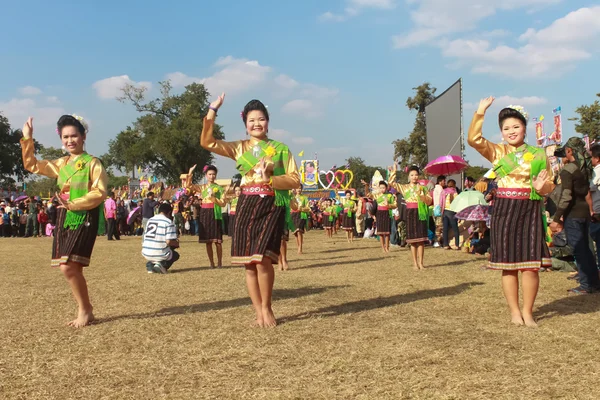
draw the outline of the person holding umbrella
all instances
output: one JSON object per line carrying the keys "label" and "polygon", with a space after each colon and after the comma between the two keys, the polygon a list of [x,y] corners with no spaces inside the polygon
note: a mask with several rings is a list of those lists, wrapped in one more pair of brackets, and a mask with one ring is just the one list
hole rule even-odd
{"label": "person holding umbrella", "polygon": [[[500,111],[498,119],[504,144],[494,144],[482,136],[482,128],[486,111],[492,104],[495,98],[489,97],[481,100],[471,123],[468,133],[468,144],[493,164],[498,183],[498,189],[491,219],[491,255],[488,269],[502,270],[502,287],[511,312],[511,322],[517,325],[537,326],[533,316],[533,307],[539,286],[539,278],[538,271],[543,267],[551,266],[551,257],[546,241],[546,224],[542,198],[554,189],[551,167],[546,157],[544,149],[531,146],[525,143],[528,115],[522,106],[508,106]],[[519,271],[523,279],[523,311],[519,307]]]}

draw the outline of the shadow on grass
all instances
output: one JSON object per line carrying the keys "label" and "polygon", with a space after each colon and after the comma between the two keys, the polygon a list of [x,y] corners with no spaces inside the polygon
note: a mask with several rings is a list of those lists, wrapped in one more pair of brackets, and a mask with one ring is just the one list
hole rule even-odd
{"label": "shadow on grass", "polygon": [[453,286],[436,289],[420,290],[415,292],[402,294],[386,297],[382,297],[345,303],[321,308],[310,312],[282,318],[279,320],[284,323],[312,318],[327,317],[331,317],[368,311],[427,299],[457,295],[475,286],[483,285],[485,283],[479,282],[469,282]]}
{"label": "shadow on grass", "polygon": [[592,294],[590,295],[569,295],[566,297],[553,301],[538,308],[538,310],[534,313],[537,320],[541,320],[561,316],[566,316],[578,314],[585,314],[594,313],[600,311],[600,294]]}
{"label": "shadow on grass", "polygon": [[379,257],[377,258],[371,258],[359,260],[338,261],[336,262],[322,263],[303,266],[294,268],[292,265],[292,270],[297,270],[315,268],[319,268],[340,265],[353,264],[366,262],[379,261],[385,259],[389,257]]}
{"label": "shadow on grass", "polygon": [[432,268],[448,266],[453,266],[467,264],[471,263],[478,260],[472,259],[474,260],[457,260],[439,264],[429,265],[425,264],[426,269],[428,268]]}
{"label": "shadow on grass", "polygon": [[174,269],[169,269],[169,274],[181,273],[205,270],[211,270],[232,269],[236,269],[243,268],[243,266],[224,266],[219,268],[203,267],[199,267],[183,268],[179,269],[176,267],[172,268]]}
{"label": "shadow on grass", "polygon": [[[251,302],[249,297],[196,304],[171,307],[164,308],[153,312],[125,315],[97,319],[94,324],[106,323],[126,319],[140,319],[161,317],[214,311],[245,306],[250,306]],[[349,285],[339,285],[337,286],[311,287],[307,287],[292,289],[275,289],[273,292],[273,300],[275,301],[302,297],[320,294],[329,290],[349,287]]]}

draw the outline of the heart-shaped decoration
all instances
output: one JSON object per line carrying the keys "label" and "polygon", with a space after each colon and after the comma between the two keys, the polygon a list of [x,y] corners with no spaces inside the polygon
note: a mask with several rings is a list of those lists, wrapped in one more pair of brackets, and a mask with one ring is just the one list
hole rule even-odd
{"label": "heart-shaped decoration", "polygon": [[[326,171],[320,170],[318,176],[318,180],[324,189],[329,189],[334,182],[334,179],[335,175],[333,171]],[[327,185],[324,184],[321,179],[321,175],[325,175],[327,177],[328,183]],[[331,174],[331,177],[328,176]]]}
{"label": "heart-shaped decoration", "polygon": [[343,184],[345,180],[345,175],[341,170],[340,172],[339,170],[335,172],[334,176],[336,183],[337,181],[336,189],[343,188],[344,188]]}
{"label": "heart-shaped decoration", "polygon": [[[349,188],[353,180],[354,176],[352,171],[347,169],[345,170],[340,170],[336,171],[335,176],[336,181],[338,182],[341,188],[345,190]],[[337,178],[339,174],[343,178],[339,179]],[[348,178],[346,181],[346,174],[348,174]],[[345,181],[345,186],[344,184]]]}

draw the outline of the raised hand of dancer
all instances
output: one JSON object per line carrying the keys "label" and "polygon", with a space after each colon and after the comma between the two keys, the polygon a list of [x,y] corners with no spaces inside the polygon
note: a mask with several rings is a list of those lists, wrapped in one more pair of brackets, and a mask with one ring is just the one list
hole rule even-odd
{"label": "raised hand of dancer", "polygon": [[33,117],[29,117],[28,119],[23,126],[22,131],[24,140],[25,139],[31,139],[33,135]]}
{"label": "raised hand of dancer", "polygon": [[218,110],[220,108],[224,101],[225,95],[224,91],[216,100],[211,103],[210,102],[210,107]]}
{"label": "raised hand of dancer", "polygon": [[495,99],[493,96],[491,96],[480,100],[480,102],[478,108],[477,113],[483,115],[487,110],[493,103]]}
{"label": "raised hand of dancer", "polygon": [[543,190],[544,186],[547,181],[548,177],[548,173],[545,169],[541,171],[535,179],[533,183],[534,189],[539,192]]}
{"label": "raised hand of dancer", "polygon": [[268,180],[266,175],[267,169],[266,161],[263,157],[255,167],[255,171],[261,178],[263,182],[267,182]]}

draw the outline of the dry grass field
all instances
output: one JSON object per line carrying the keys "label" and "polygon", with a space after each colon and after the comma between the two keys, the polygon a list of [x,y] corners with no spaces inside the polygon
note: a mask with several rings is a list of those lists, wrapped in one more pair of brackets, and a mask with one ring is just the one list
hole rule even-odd
{"label": "dry grass field", "polygon": [[[182,238],[182,258],[168,275],[147,274],[140,252],[140,238],[127,237],[117,243],[98,238],[92,262],[86,273],[98,323],[78,331],[64,325],[77,311],[71,293],[60,272],[49,267],[51,239],[0,239],[0,399],[509,399],[597,399],[600,365],[600,296],[567,296],[566,289],[573,286],[562,273],[544,273],[536,308],[539,329],[512,326],[501,291],[499,273],[480,269],[484,259],[458,252],[426,249],[426,271],[412,271],[409,250],[394,248],[389,256],[384,256],[375,240],[360,240],[349,246],[340,235],[328,241],[322,232],[309,232],[304,256],[295,255],[295,243],[290,242],[290,272],[277,272],[273,305],[280,324],[276,329],[251,328],[253,316],[241,268],[208,269],[204,247],[189,237]],[[229,253],[229,241],[224,242],[225,253]]]}

